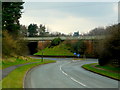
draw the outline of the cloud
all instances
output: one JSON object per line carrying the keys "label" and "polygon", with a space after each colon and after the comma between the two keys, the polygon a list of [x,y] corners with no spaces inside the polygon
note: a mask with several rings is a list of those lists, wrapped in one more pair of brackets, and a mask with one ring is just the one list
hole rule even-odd
{"label": "cloud", "polygon": [[73,34],[74,31],[78,31],[82,33],[85,32],[87,32],[90,28],[94,28],[96,25],[96,23],[92,21],[88,20],[90,19],[81,18],[70,16],[64,19],[60,19],[52,20],[56,22],[52,23],[54,22],[49,22],[51,23],[46,25],[50,28],[51,28],[52,31],[59,31],[64,33],[68,33],[72,32]]}
{"label": "cloud", "polygon": [[39,12],[39,11],[31,11],[26,13],[28,14],[24,14],[22,18],[20,19],[20,23],[23,23],[28,26],[29,24],[34,23],[39,25],[40,24],[45,24],[50,30],[51,31],[56,31],[68,34],[68,33],[72,32],[73,33],[74,31],[78,31],[82,32],[82,33],[87,31],[91,28],[94,28],[96,25],[96,23],[91,20],[87,19],[88,18],[77,17],[71,14],[59,11],[51,10],[42,10],[44,11],[40,11],[43,14],[37,15],[39,16],[30,15],[30,13],[34,13],[39,14]]}
{"label": "cloud", "polygon": [[118,3],[114,3],[113,6],[113,10],[117,15],[118,13]]}
{"label": "cloud", "polygon": [[[45,8],[47,9],[31,10],[27,10],[25,9],[21,19],[20,18],[20,23],[23,24],[27,25],[27,26],[32,23],[34,23],[38,25],[38,27],[41,23],[42,24],[46,25],[49,30],[51,31],[55,31],[65,33],[67,34],[71,32],[79,31],[80,33],[87,32],[92,29],[99,26],[104,26],[108,24],[109,22],[111,25],[111,20],[113,20],[113,23],[115,19],[110,17],[114,16],[113,15],[113,14],[106,17],[107,16],[102,17],[102,16],[98,18],[97,16],[95,17],[84,16],[76,15],[74,13],[62,11],[55,9]],[[113,10],[117,11],[116,10],[116,4],[113,8]],[[116,19],[116,16],[115,17]]]}

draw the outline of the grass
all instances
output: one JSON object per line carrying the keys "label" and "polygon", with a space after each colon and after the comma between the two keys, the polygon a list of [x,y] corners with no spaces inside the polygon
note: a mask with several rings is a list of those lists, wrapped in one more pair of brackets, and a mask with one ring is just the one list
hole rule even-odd
{"label": "grass", "polygon": [[61,43],[61,44],[56,46],[52,48],[48,48],[48,47],[43,50],[40,51],[34,54],[35,55],[42,55],[42,51],[44,55],[50,55],[63,56],[74,56],[74,55],[71,51],[70,53],[70,49],[69,51],[68,48],[65,44]]}
{"label": "grass", "polygon": [[119,67],[115,67],[109,66],[110,65],[104,66],[96,65],[95,67],[101,68],[114,72],[120,72],[120,68]]}
{"label": "grass", "polygon": [[14,70],[0,82],[1,84],[2,82],[2,88],[23,88],[24,77],[27,71],[32,68],[38,65],[49,63],[55,62],[56,61],[48,60],[44,60],[44,62],[33,63],[28,65],[25,65]]}
{"label": "grass", "polygon": [[3,60],[2,61],[1,63],[0,61],[0,67],[1,65],[0,69],[4,69],[11,66],[15,65],[28,63],[33,62],[38,62],[42,60],[38,59],[34,59],[27,57],[28,58],[23,58],[19,57],[21,58],[10,57],[10,58]]}
{"label": "grass", "polygon": [[[95,63],[91,63],[93,64],[86,64],[82,66],[83,68],[94,72],[108,77],[118,80],[120,80],[120,72],[118,73],[111,72],[109,71],[112,67],[113,68],[113,67],[104,66],[106,67],[98,66],[98,65],[96,66],[102,69],[99,69],[95,67],[92,66],[97,64]],[[115,69],[116,68],[113,69],[114,71]],[[104,68],[104,69],[103,70],[103,68]],[[109,70],[108,71],[108,69],[109,69]],[[116,69],[116,70],[117,70],[118,69]]]}

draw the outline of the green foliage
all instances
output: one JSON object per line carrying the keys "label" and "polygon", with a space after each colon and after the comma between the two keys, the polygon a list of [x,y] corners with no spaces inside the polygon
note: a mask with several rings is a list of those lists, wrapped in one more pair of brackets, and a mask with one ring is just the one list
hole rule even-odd
{"label": "green foliage", "polygon": [[4,57],[11,56],[22,55],[26,55],[28,52],[27,44],[24,40],[20,39],[17,37],[16,38],[10,34],[9,35],[8,31],[3,31],[3,36],[2,41],[3,39],[2,46],[2,56]]}
{"label": "green foliage", "polygon": [[20,29],[19,22],[19,18],[21,17],[22,11],[21,11],[23,8],[22,4],[23,6],[23,2],[2,2],[2,30],[7,30],[11,33],[14,33],[12,32],[17,33],[18,33],[19,27]]}
{"label": "green foliage", "polygon": [[75,52],[81,54],[81,55],[85,54],[86,49],[87,47],[84,41],[83,40],[75,41],[66,40],[65,42],[64,42],[66,46],[71,47],[68,49],[72,52]]}
{"label": "green foliage", "polygon": [[103,43],[103,47],[101,44],[102,47],[98,47],[102,50],[99,52],[99,64],[101,65],[105,65],[109,63],[113,65],[114,62],[116,62],[116,65],[114,66],[120,66],[120,58],[119,54],[120,50],[120,31],[119,27],[120,29],[120,24],[111,26],[110,25],[107,29],[109,28],[110,33],[109,31],[109,36],[106,37]]}
{"label": "green foliage", "polygon": [[3,49],[2,51],[3,57],[9,57],[7,56],[11,57],[10,56],[22,55],[26,54],[27,50],[27,49],[26,45],[27,46],[25,41],[20,38],[22,37],[19,37],[19,31],[17,31],[21,29],[20,28],[19,20],[21,16],[22,12],[21,10],[23,9],[23,2],[2,2],[2,31],[3,29],[2,37],[3,35],[2,42],[3,40],[2,45],[2,49]]}
{"label": "green foliage", "polygon": [[37,28],[38,28],[37,24],[30,24],[28,27],[29,36],[36,36],[38,32],[37,33]]}
{"label": "green foliage", "polygon": [[10,56],[15,54],[17,52],[13,52],[13,50],[16,50],[16,45],[17,43],[10,34],[9,35],[7,31],[4,31],[3,34],[3,40],[2,38],[3,42],[2,45],[3,51],[2,49],[3,56]]}
{"label": "green foliage", "polygon": [[105,51],[100,54],[98,61],[99,65],[103,66],[109,63],[111,58],[109,54],[109,51],[108,53],[106,49]]}
{"label": "green foliage", "polygon": [[83,40],[79,40],[79,41],[72,45],[72,47],[74,51],[75,52],[83,55],[84,53],[85,55],[86,45]]}
{"label": "green foliage", "polygon": [[[102,75],[116,79],[119,79],[120,80],[119,74],[117,73],[110,72],[108,69],[109,69],[108,67],[107,69],[105,68],[104,67],[105,70],[104,71],[102,67],[101,69],[99,69],[93,66],[97,65],[95,64],[97,63],[93,63],[91,64],[86,64],[82,66],[84,68],[91,71]],[[115,69],[115,68],[114,67],[114,69]],[[118,70],[118,69],[117,68],[117,70]]]}
{"label": "green foliage", "polygon": [[69,46],[68,48],[65,44],[62,43],[58,45],[53,47],[54,48],[48,48],[48,47],[34,54],[35,55],[42,55],[42,51],[43,53],[43,55],[47,55],[60,56],[74,56],[74,54],[68,50]]}
{"label": "green foliage", "polygon": [[110,65],[101,66],[99,65],[94,66],[100,68],[101,68],[114,72],[120,72],[120,68],[118,67],[113,67]]}
{"label": "green foliage", "polygon": [[60,38],[56,38],[52,40],[50,47],[52,47],[56,46],[60,44],[62,40]]}
{"label": "green foliage", "polygon": [[10,57],[2,60],[2,69],[15,65],[28,63],[33,62],[38,62],[42,61],[38,59],[34,59],[27,57],[19,56],[21,57]]}

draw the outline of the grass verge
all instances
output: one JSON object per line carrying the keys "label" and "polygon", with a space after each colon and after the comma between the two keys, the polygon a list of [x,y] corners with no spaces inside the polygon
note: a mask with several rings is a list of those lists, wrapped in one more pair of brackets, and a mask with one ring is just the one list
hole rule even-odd
{"label": "grass verge", "polygon": [[76,56],[69,50],[69,46],[68,48],[65,44],[61,43],[60,45],[55,46],[51,48],[48,48],[48,47],[34,54],[35,55],[42,55],[42,51],[43,53],[43,55],[48,55],[61,56]]}
{"label": "grass verge", "polygon": [[28,63],[33,62],[40,62],[42,60],[40,59],[35,59],[28,57],[23,57],[25,58],[19,57],[20,58],[11,57],[9,58],[1,61],[3,62],[0,62],[0,67],[1,65],[0,69],[4,69],[11,66],[15,65]]}
{"label": "grass verge", "polygon": [[101,75],[106,76],[113,79],[118,80],[120,80],[120,71],[119,73],[111,72],[107,69],[109,68],[106,69],[106,68],[103,69],[102,67],[101,70],[99,66],[99,69],[96,67],[93,66],[97,64],[95,63],[91,63],[93,64],[86,64],[82,66],[84,69],[94,72]]}
{"label": "grass verge", "polygon": [[28,65],[25,65],[14,70],[0,82],[1,84],[2,82],[2,88],[23,88],[23,82],[25,74],[28,70],[38,65],[50,63],[56,62],[52,60],[44,60],[44,62],[33,63]]}

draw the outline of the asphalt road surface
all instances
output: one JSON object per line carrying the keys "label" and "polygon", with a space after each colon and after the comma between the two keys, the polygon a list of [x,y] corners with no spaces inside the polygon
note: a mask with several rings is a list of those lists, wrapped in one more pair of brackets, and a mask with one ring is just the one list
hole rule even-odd
{"label": "asphalt road surface", "polygon": [[27,75],[26,76],[24,83],[24,88],[118,88],[118,81],[116,80],[111,79],[94,73],[86,70],[80,67],[84,64],[93,63],[97,62],[97,60],[93,59],[84,60],[78,61],[74,61],[71,59],[67,59],[61,58],[63,59],[54,59],[58,61],[55,63],[48,64],[39,66],[29,71]]}

